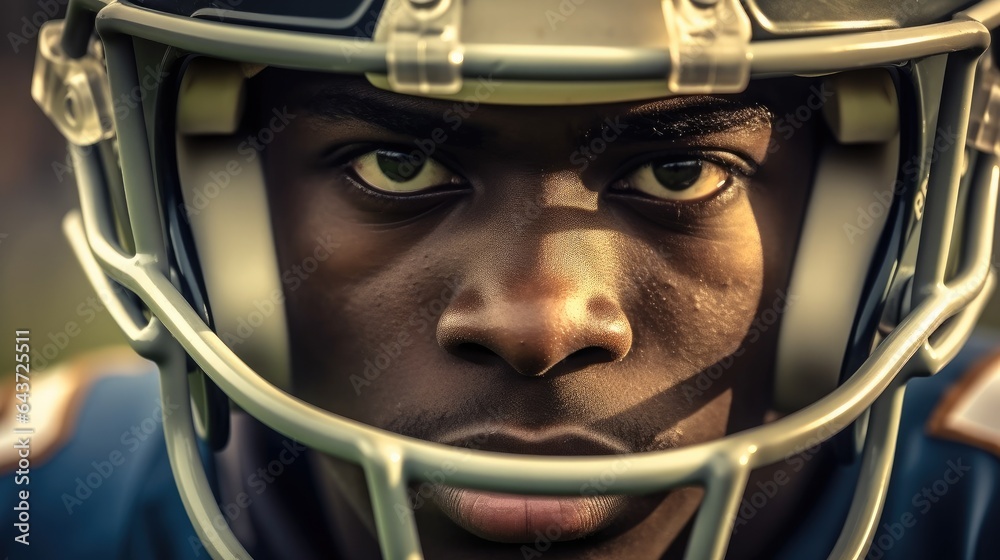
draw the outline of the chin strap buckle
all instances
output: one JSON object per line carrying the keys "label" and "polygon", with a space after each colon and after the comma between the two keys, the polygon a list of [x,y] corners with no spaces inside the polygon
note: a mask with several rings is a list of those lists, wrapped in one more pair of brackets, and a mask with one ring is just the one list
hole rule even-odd
{"label": "chin strap buckle", "polygon": [[386,6],[391,19],[387,27],[387,54],[388,80],[391,87],[396,92],[418,94],[455,94],[462,88],[462,75],[463,49],[459,40],[462,0],[400,0]]}
{"label": "chin strap buckle", "polygon": [[87,55],[77,59],[69,58],[61,48],[64,20],[46,22],[41,28],[32,84],[32,97],[68,141],[79,146],[88,146],[114,137],[113,108],[101,43],[92,39]]}
{"label": "chin strap buckle", "polygon": [[696,94],[742,92],[749,83],[751,62],[750,45],[752,29],[749,17],[738,0],[662,0],[662,8],[667,30],[671,67],[668,83],[670,90],[678,94]]}
{"label": "chin strap buckle", "polygon": [[984,153],[1000,156],[1000,74],[991,51],[987,51],[981,58],[977,69],[971,107],[967,145]]}

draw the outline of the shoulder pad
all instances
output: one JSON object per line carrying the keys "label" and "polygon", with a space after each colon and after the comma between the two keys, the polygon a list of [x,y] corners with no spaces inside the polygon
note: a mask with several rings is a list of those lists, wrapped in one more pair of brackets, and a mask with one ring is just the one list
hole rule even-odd
{"label": "shoulder pad", "polygon": [[931,415],[927,425],[927,430],[930,435],[944,439],[956,441],[991,452],[1000,457],[1000,352],[994,352],[976,362],[956,380],[940,400]]}
{"label": "shoulder pad", "polygon": [[81,407],[94,384],[101,380],[118,376],[138,376],[155,371],[155,365],[137,355],[128,347],[116,347],[87,353],[45,371],[33,371],[30,375],[30,386],[26,401],[30,405],[29,422],[22,424],[17,421],[16,406],[23,403],[15,390],[14,375],[4,376],[11,382],[0,384],[0,475],[17,469],[18,458],[16,444],[19,437],[24,438],[24,434],[15,434],[13,429],[26,428],[34,430],[30,435],[32,463],[41,465],[73,437]]}

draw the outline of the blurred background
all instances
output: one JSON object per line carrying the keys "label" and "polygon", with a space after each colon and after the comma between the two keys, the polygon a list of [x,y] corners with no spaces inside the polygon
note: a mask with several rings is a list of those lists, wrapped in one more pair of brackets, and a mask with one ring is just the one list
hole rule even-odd
{"label": "blurred background", "polygon": [[[67,211],[77,205],[73,171],[62,138],[30,98],[30,86],[35,57],[38,27],[48,19],[61,18],[67,0],[4,0],[0,5],[0,26],[4,39],[0,49],[0,119],[2,146],[0,153],[0,372],[13,371],[13,340],[15,330],[30,329],[32,334],[33,372],[42,371],[48,363],[57,363],[89,349],[123,342],[121,335],[93,292],[76,262],[62,233],[61,222]],[[986,313],[985,324],[1000,325],[1000,298],[994,297]]]}
{"label": "blurred background", "polygon": [[[2,143],[0,154],[0,373],[13,372],[13,339],[15,330],[31,329],[32,349],[42,360],[33,360],[33,372],[44,362],[57,362],[86,350],[123,341],[114,323],[94,296],[62,233],[61,222],[66,212],[77,204],[74,179],[63,139],[31,99],[30,86],[36,51],[38,25],[49,19],[61,17],[67,0],[4,0],[0,5],[0,29],[3,39],[0,49],[0,136]],[[87,307],[93,302],[97,309]]]}

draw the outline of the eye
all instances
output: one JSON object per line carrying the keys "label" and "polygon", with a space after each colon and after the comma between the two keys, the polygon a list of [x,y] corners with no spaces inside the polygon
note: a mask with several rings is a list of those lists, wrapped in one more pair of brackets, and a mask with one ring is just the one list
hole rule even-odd
{"label": "eye", "polygon": [[694,158],[661,158],[645,164],[625,176],[616,188],[620,190],[634,190],[659,199],[682,202],[696,201],[707,198],[725,188],[730,181],[732,172],[722,165],[704,159]]}
{"label": "eye", "polygon": [[463,179],[432,159],[412,154],[380,149],[365,153],[349,162],[351,167],[358,177],[374,190],[392,194],[414,194],[430,190],[436,187],[463,183]]}

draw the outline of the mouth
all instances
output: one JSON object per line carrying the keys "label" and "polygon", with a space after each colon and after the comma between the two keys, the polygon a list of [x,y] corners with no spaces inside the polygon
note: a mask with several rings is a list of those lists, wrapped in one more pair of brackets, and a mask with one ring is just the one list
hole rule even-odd
{"label": "mouth", "polygon": [[[581,487],[580,495],[558,496],[518,495],[445,486],[433,496],[435,503],[453,522],[476,536],[493,541],[514,543],[531,542],[541,536],[551,541],[573,540],[608,527],[626,508],[630,497],[604,493],[613,489],[613,482]],[[467,430],[444,439],[441,443],[480,450],[529,455],[613,455],[627,453],[628,449],[618,441],[584,432],[505,430]]]}

